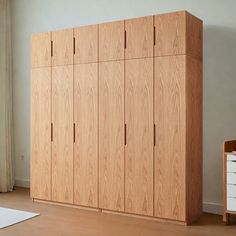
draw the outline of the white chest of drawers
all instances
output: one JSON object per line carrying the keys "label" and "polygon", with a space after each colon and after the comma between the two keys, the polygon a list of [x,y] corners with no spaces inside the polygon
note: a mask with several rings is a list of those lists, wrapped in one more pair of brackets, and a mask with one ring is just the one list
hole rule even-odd
{"label": "white chest of drawers", "polygon": [[226,173],[227,171],[226,180],[226,187],[227,207],[227,211],[236,211],[236,156],[231,154],[227,154],[226,159]]}
{"label": "white chest of drawers", "polygon": [[236,215],[236,155],[232,155],[233,151],[236,151],[236,140],[231,140],[229,141],[225,141],[223,145],[223,182],[224,200],[224,204],[223,221],[225,221],[228,225],[230,222],[230,215]]}

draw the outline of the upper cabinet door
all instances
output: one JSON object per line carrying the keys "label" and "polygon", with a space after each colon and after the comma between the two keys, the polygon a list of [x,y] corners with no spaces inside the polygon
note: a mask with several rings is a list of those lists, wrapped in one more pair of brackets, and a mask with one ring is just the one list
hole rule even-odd
{"label": "upper cabinet door", "polygon": [[105,209],[120,211],[124,211],[124,59],[119,61],[101,62],[99,69],[99,207]]}
{"label": "upper cabinet door", "polygon": [[186,29],[185,22],[185,13],[183,12],[175,12],[177,13],[173,13],[163,14],[155,16],[155,47],[154,45],[155,56],[161,56],[172,55],[185,54],[185,35]]}
{"label": "upper cabinet door", "polygon": [[49,32],[47,33],[43,33],[33,34],[31,37],[31,67],[33,68],[38,67],[42,67],[51,66],[51,33]]}
{"label": "upper cabinet door", "polygon": [[126,38],[125,47],[125,59],[152,57],[153,57],[154,32],[153,21],[153,16],[149,16],[151,17],[144,17],[135,19],[127,20],[125,22],[125,29],[126,33],[125,40]]}
{"label": "upper cabinet door", "polygon": [[52,138],[52,200],[54,201],[66,203],[73,203],[73,66],[71,65],[69,66],[58,66],[52,68],[52,121],[53,125],[52,129],[53,133]]}
{"label": "upper cabinet door", "polygon": [[125,66],[125,111],[126,133],[125,160],[125,212],[153,216],[153,142],[154,138],[153,133],[154,128],[153,127],[153,58],[146,58],[144,59],[127,60]]}
{"label": "upper cabinet door", "polygon": [[64,30],[52,32],[52,66],[71,65],[73,64],[73,29],[67,29],[69,30]]}
{"label": "upper cabinet door", "polygon": [[185,178],[186,174],[185,153],[185,141],[186,129],[185,112],[186,114],[185,105],[186,88],[185,79],[185,66],[186,60],[184,55],[177,56],[155,57],[155,81],[154,79],[155,88],[154,97],[155,95],[155,104],[154,113],[156,128],[156,144],[154,149],[155,165],[155,188],[155,216],[158,217],[176,220],[185,221],[186,217],[185,188],[186,182]]}
{"label": "upper cabinet door", "polygon": [[154,55],[159,56],[178,55],[185,54],[202,59],[202,21],[185,11],[163,14],[155,16],[155,38]]}
{"label": "upper cabinet door", "polygon": [[42,68],[36,68],[31,70],[31,197],[41,199],[47,200],[51,200],[51,126],[51,67],[44,67]]}
{"label": "upper cabinet door", "polygon": [[103,61],[120,60],[124,59],[124,21],[118,21],[114,22],[101,24],[99,26],[99,61]]}
{"label": "upper cabinet door", "polygon": [[98,156],[98,73],[97,63],[88,63],[86,64],[81,64],[74,66],[74,133],[74,197],[74,203],[80,205],[94,207],[98,206]]}
{"label": "upper cabinet door", "polygon": [[98,60],[98,25],[92,25],[90,26],[85,26],[77,28],[74,29],[74,64],[86,63],[97,62]]}

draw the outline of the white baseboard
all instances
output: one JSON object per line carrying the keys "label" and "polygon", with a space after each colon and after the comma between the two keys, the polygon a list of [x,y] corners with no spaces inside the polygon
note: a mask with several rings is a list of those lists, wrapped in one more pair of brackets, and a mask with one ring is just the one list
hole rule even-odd
{"label": "white baseboard", "polygon": [[218,203],[208,202],[203,202],[203,212],[215,214],[220,215],[224,214],[223,213],[223,205]]}
{"label": "white baseboard", "polygon": [[30,180],[28,179],[22,179],[16,178],[15,181],[15,186],[20,187],[30,188]]}

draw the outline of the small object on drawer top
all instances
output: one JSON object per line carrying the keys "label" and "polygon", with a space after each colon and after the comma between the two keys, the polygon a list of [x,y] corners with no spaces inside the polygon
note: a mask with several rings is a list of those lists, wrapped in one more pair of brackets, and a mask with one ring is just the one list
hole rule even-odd
{"label": "small object on drawer top", "polygon": [[236,155],[236,151],[232,151],[232,154],[235,155]]}

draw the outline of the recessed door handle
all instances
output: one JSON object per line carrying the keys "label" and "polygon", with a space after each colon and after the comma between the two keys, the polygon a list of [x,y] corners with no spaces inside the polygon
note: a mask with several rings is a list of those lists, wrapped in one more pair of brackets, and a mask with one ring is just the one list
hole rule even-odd
{"label": "recessed door handle", "polygon": [[156,146],[156,125],[154,123],[154,146]]}
{"label": "recessed door handle", "polygon": [[53,142],[53,123],[51,123],[51,142]]}
{"label": "recessed door handle", "polygon": [[126,146],[127,144],[127,125],[125,123],[124,130],[124,140]]}

